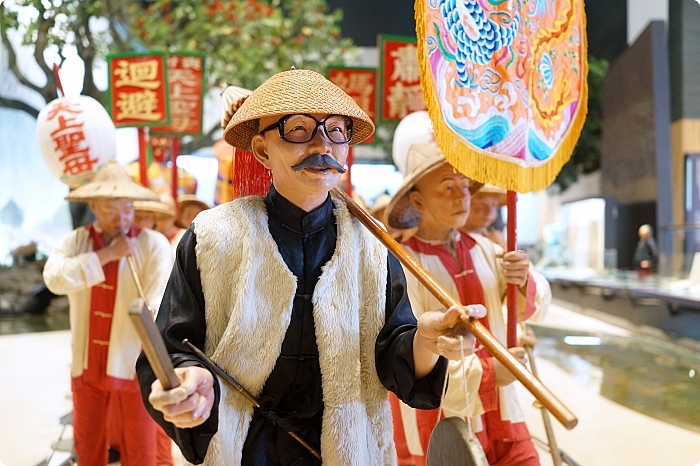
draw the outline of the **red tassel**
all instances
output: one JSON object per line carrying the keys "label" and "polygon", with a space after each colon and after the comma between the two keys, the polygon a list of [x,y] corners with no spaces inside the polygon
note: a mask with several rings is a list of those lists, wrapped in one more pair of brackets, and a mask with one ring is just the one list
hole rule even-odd
{"label": "red tassel", "polygon": [[259,162],[251,151],[247,151],[236,148],[234,152],[233,183],[233,197],[236,198],[254,195],[265,196],[269,190],[272,183],[272,173]]}

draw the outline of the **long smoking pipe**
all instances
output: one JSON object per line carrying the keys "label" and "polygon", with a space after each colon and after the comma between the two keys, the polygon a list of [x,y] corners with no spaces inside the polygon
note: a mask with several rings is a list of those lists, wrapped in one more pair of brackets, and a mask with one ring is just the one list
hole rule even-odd
{"label": "long smoking pipe", "polygon": [[578,420],[574,414],[529,371],[477,320],[469,318],[466,309],[439,284],[432,275],[386,232],[382,226],[361,207],[344,191],[336,187],[331,192],[337,197],[343,200],[352,214],[397,257],[397,258],[438,300],[447,309],[454,306],[462,311],[461,321],[468,331],[473,334],[478,341],[517,378],[534,397],[543,404],[565,428],[571,429],[577,425]]}

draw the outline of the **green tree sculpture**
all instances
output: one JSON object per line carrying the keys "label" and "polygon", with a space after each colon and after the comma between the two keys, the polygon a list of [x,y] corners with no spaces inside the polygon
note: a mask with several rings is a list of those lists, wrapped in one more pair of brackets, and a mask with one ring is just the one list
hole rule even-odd
{"label": "green tree sculpture", "polygon": [[[165,0],[14,0],[11,5],[0,4],[0,38],[8,58],[5,76],[14,80],[16,85],[37,92],[46,103],[58,96],[51,63],[47,61],[50,52],[57,53],[59,65],[63,63],[67,49],[73,46],[85,65],[82,93],[104,103],[106,94],[95,86],[95,74],[106,72],[97,66],[107,52],[142,50],[189,51],[206,53],[210,87],[225,82],[253,89],[271,75],[294,66],[323,72],[330,63],[346,63],[353,50],[352,40],[340,37],[341,10],[328,13],[326,0],[212,0],[185,2]],[[22,93],[8,92],[8,79],[5,86],[0,85],[0,106],[26,112],[36,118],[41,107],[14,96]],[[23,45],[32,48],[34,60],[44,75],[38,79],[27,75],[17,56],[16,40],[9,40],[21,36]],[[183,146],[183,152],[211,142],[211,136],[216,128],[208,129],[208,134]],[[4,72],[0,62],[0,76]]]}

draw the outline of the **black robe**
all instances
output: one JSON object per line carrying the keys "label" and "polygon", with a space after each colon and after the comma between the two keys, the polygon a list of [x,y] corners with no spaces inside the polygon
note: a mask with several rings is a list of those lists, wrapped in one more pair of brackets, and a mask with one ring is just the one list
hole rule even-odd
{"label": "black robe", "polygon": [[[259,397],[262,409],[255,409],[243,450],[242,465],[268,466],[321,465],[318,461],[282,429],[293,430],[319,450],[323,407],[323,395],[311,300],[311,296],[321,273],[321,267],[331,259],[336,247],[336,224],[330,195],[322,206],[308,213],[297,207],[283,197],[272,187],[265,199],[269,230],[286,265],[298,280],[290,324],[283,341],[280,355]],[[387,260],[386,321],[376,340],[375,355],[377,374],[383,385],[407,404],[416,408],[430,409],[438,407],[447,364],[445,358],[440,358],[433,371],[420,381],[415,381],[412,346],[417,323],[408,300],[404,273],[398,261],[390,252]],[[180,342],[186,337],[198,348],[203,348],[206,335],[205,304],[195,252],[196,234],[191,226],[178,244],[176,261],[156,320],[175,367],[194,365],[205,367]],[[153,409],[147,399],[155,376],[143,353],[138,359],[136,367],[144,402],[151,415],[177,443],[188,461],[197,464],[203,462],[211,437],[217,432],[220,391],[216,377],[215,390],[216,398],[210,418],[200,426],[189,429],[178,429],[164,420],[161,413]]]}

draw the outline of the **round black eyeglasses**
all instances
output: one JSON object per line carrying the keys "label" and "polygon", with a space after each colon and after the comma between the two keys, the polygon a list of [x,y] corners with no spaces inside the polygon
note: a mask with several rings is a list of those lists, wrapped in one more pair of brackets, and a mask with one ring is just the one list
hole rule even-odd
{"label": "round black eyeglasses", "polygon": [[288,142],[298,144],[310,142],[315,136],[319,127],[323,126],[325,134],[332,143],[339,144],[344,144],[352,141],[353,129],[353,121],[348,117],[341,115],[331,115],[320,121],[308,114],[293,114],[282,117],[275,123],[261,130],[260,134],[264,133],[273,129],[277,128],[279,133],[280,138]]}

